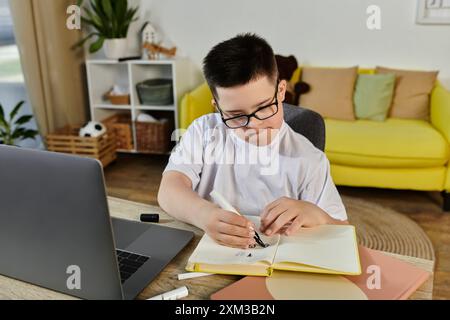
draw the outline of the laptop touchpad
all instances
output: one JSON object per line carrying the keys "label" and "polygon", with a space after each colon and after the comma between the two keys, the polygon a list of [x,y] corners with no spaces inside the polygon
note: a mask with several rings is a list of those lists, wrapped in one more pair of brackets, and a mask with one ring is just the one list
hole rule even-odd
{"label": "laptop touchpad", "polygon": [[115,243],[117,248],[125,249],[141,235],[146,232],[149,228],[149,226],[145,224],[128,220],[119,219],[115,218],[111,218],[114,235]]}

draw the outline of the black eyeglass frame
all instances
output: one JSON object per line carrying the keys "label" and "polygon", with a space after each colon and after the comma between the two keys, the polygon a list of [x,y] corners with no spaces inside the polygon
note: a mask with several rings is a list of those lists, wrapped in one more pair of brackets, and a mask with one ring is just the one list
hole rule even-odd
{"label": "black eyeglass frame", "polygon": [[[275,99],[275,101],[267,105],[259,107],[259,108],[252,113],[247,115],[248,114],[244,114],[235,116],[228,118],[224,118],[223,112],[220,108],[218,103],[215,97],[214,98],[216,105],[217,108],[221,116],[221,118],[224,123],[228,128],[232,129],[236,129],[240,128],[245,127],[249,124],[251,118],[253,117],[259,120],[265,120],[270,118],[277,114],[279,110],[278,102],[278,97],[277,97],[279,89],[278,87],[280,82],[279,78],[277,81],[276,88],[274,96],[271,100]],[[263,118],[257,116],[256,113],[257,113],[263,109],[273,106],[274,104],[276,107],[276,111],[271,115],[267,117]],[[244,125],[239,126],[235,127],[232,127],[227,124],[227,120],[228,121],[235,119],[243,117],[247,117],[247,120]]]}

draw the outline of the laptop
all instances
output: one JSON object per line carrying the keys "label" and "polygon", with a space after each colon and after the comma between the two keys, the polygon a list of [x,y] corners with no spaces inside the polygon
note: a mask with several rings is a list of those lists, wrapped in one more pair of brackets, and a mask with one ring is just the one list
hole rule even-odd
{"label": "laptop", "polygon": [[0,274],[9,277],[85,299],[134,299],[193,238],[193,232],[161,226],[111,218],[109,213],[102,166],[98,160],[64,154],[0,145],[0,251],[2,256],[0,260]]}

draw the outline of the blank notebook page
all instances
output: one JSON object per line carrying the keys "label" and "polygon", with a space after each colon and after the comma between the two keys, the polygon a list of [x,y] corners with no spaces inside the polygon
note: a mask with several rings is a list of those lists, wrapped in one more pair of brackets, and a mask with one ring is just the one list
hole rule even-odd
{"label": "blank notebook page", "polygon": [[351,273],[358,273],[360,270],[359,258],[354,227],[349,225],[323,225],[312,228],[302,228],[294,235],[281,237],[275,259],[274,264],[286,262],[302,264],[333,270],[343,271]]}

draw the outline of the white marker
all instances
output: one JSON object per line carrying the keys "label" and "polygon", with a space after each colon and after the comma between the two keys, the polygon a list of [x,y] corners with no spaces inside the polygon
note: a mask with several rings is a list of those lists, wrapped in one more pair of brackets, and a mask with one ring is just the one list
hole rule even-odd
{"label": "white marker", "polygon": [[227,211],[233,212],[239,215],[241,215],[222,195],[218,192],[215,190],[213,190],[210,194],[211,198],[223,209]]}
{"label": "white marker", "polygon": [[145,300],[175,300],[188,296],[188,290],[186,286],[184,286],[174,290],[155,296],[148,299]]}
{"label": "white marker", "polygon": [[[223,209],[234,213],[240,216],[242,216],[222,195],[218,192],[216,190],[212,190],[210,194],[211,198]],[[264,243],[261,239],[258,233],[252,228],[251,228],[255,233],[254,240],[263,248],[265,248],[269,246],[269,244]]]}
{"label": "white marker", "polygon": [[194,278],[200,277],[213,275],[213,273],[209,273],[195,272],[190,272],[188,273],[178,274],[178,280],[182,280]]}

